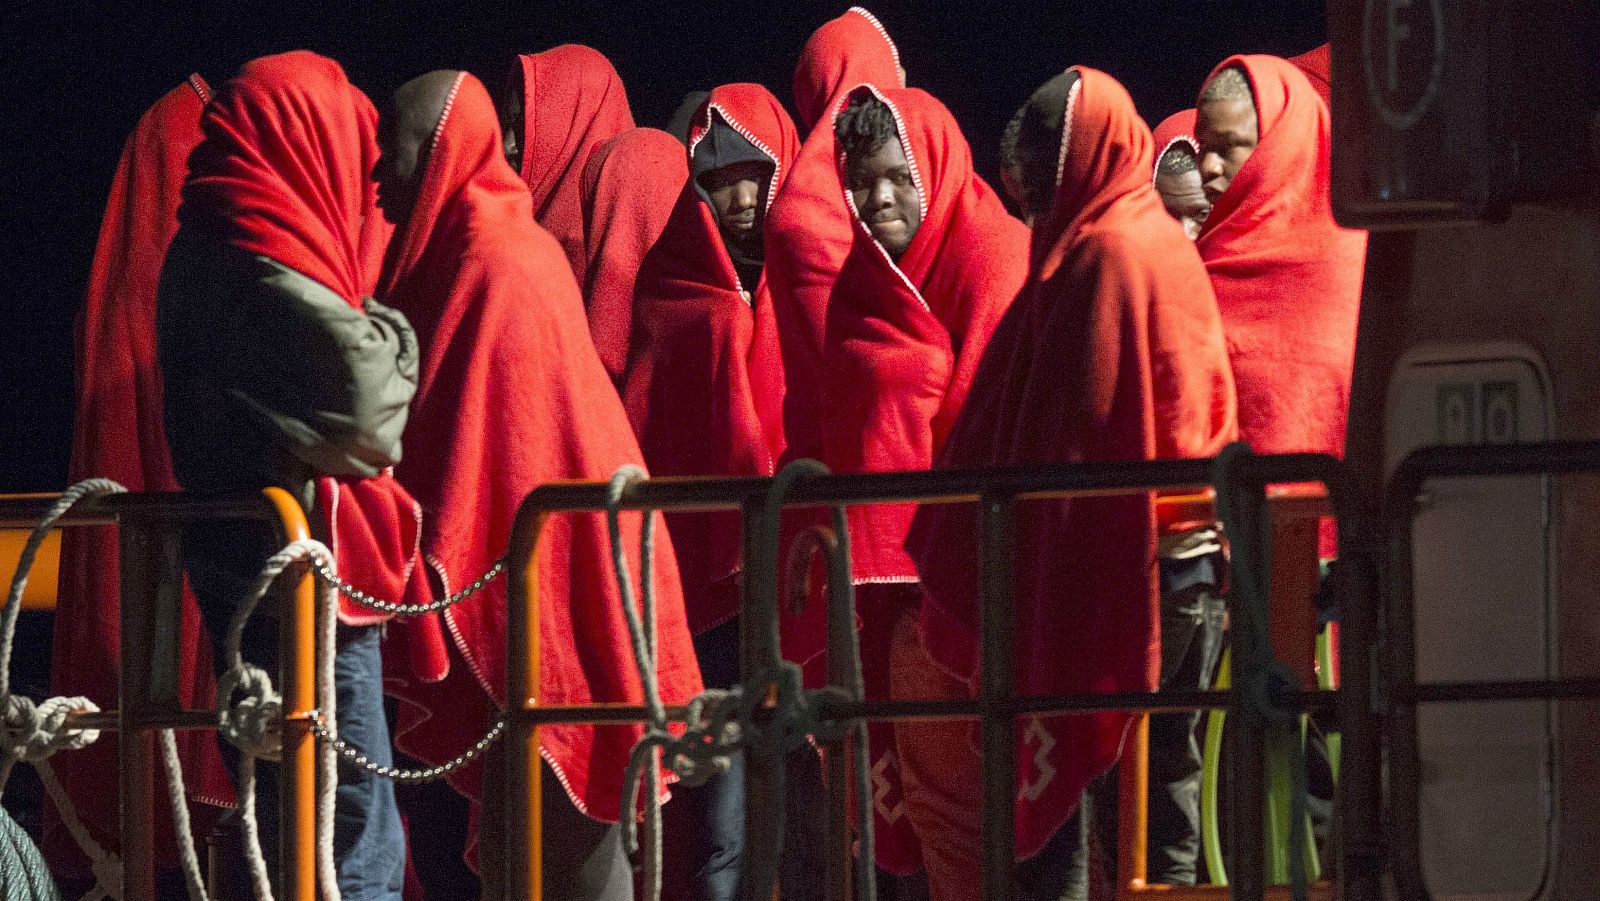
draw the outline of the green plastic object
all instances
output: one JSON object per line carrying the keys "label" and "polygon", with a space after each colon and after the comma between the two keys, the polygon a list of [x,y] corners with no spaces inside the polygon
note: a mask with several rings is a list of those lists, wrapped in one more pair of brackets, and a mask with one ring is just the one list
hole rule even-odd
{"label": "green plastic object", "polygon": [[[1218,794],[1219,790],[1223,732],[1227,711],[1216,709],[1207,712],[1202,754],[1202,778],[1200,800],[1200,824],[1202,851],[1210,884],[1228,885],[1221,840]],[[1269,760],[1268,833],[1271,838],[1268,850],[1269,873],[1274,881],[1285,882],[1288,877],[1287,844],[1291,783],[1286,767],[1287,755],[1275,752]],[[1318,687],[1324,690],[1335,688],[1332,662],[1332,636],[1326,627],[1317,637]],[[1338,783],[1341,735],[1331,731],[1326,737],[1333,782]],[[1224,649],[1213,688],[1223,690],[1230,688],[1231,650]],[[1320,878],[1320,862],[1308,828],[1308,848],[1304,850],[1308,877],[1313,880]],[[1302,742],[1305,736],[1309,720],[1302,718]]]}

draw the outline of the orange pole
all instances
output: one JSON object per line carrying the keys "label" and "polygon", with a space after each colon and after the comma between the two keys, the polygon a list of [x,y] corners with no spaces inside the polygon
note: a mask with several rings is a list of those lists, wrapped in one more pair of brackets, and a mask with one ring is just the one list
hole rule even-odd
{"label": "orange pole", "polygon": [[[310,729],[309,711],[315,707],[316,617],[317,596],[315,578],[309,568],[300,576],[292,597],[280,613],[280,679],[283,708],[280,798],[280,878],[279,897],[289,901],[316,901],[316,743]],[[303,508],[287,491],[271,486],[262,492],[276,513],[286,543],[311,537]]]}
{"label": "orange pole", "polygon": [[542,898],[542,783],[539,729],[527,715],[538,708],[540,695],[538,556],[539,540],[548,515],[541,512],[518,516],[512,536],[508,570],[509,588],[507,633],[507,708],[510,718],[505,757],[506,821],[503,825],[506,898],[521,901]]}
{"label": "orange pole", "polygon": [[1118,820],[1119,842],[1118,869],[1121,888],[1119,895],[1125,899],[1146,888],[1147,883],[1149,714],[1139,714],[1130,732],[1127,751],[1123,754],[1119,770],[1119,809]]}

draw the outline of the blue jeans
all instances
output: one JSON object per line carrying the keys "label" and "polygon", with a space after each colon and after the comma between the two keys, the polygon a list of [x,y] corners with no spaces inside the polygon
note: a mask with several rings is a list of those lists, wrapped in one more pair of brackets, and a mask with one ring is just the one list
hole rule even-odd
{"label": "blue jeans", "polygon": [[[695,901],[736,901],[740,896],[745,836],[744,755],[732,755],[728,772],[696,788],[675,787],[673,801],[664,808],[669,841],[682,850],[675,880]],[[784,901],[812,901],[823,896],[821,848],[825,839],[824,798],[819,757],[809,746],[791,754],[787,761],[785,834],[780,873],[780,894]],[[695,647],[706,687],[730,688],[739,682],[739,623],[736,618],[695,637]]]}
{"label": "blue jeans", "polygon": [[[335,804],[334,853],[341,895],[348,901],[400,901],[403,886],[406,841],[392,782],[341,763]],[[227,665],[225,637],[232,617],[260,564],[273,549],[256,528],[213,524],[189,530],[185,537],[185,563],[203,618],[214,637],[218,672]],[[380,651],[381,627],[339,626],[334,662],[339,735],[380,765],[393,765],[392,748],[384,705]],[[260,760],[257,765],[256,803],[263,851],[276,884],[279,812],[279,766]],[[268,597],[246,627],[240,647],[245,660],[262,667],[276,679],[278,672],[278,622]],[[237,782],[240,756],[231,745],[221,743],[224,761]],[[242,876],[243,867],[224,867]]]}

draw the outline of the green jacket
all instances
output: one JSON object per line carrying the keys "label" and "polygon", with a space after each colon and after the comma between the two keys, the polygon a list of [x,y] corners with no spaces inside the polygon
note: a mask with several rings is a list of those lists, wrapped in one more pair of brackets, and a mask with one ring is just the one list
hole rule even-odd
{"label": "green jacket", "polygon": [[419,344],[405,316],[368,298],[360,311],[322,284],[282,264],[185,227],[174,239],[159,280],[157,312],[158,348],[163,380],[165,425],[178,481],[188,490],[248,488],[277,484],[305,499],[310,481],[320,475],[370,477],[399,462],[407,407],[416,390]]}

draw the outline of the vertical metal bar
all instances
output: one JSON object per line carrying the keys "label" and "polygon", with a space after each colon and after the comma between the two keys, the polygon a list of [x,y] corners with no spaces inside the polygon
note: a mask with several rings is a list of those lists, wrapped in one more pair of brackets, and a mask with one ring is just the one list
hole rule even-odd
{"label": "vertical metal bar", "polygon": [[[745,751],[745,794],[746,852],[742,859],[741,897],[747,901],[769,901],[775,894],[784,837],[784,811],[787,772],[785,758],[751,749]],[[770,646],[769,621],[753,613],[762,605],[777,606],[776,563],[769,555],[764,533],[767,527],[767,497],[764,493],[747,499],[741,506],[743,545],[743,591],[740,621],[740,679],[746,687],[778,657],[778,649]]]}
{"label": "vertical metal bar", "polygon": [[160,562],[159,545],[154,529],[149,523],[129,517],[120,522],[119,537],[121,601],[120,618],[119,729],[119,764],[118,783],[123,892],[124,901],[153,901],[155,895],[153,840],[154,768],[156,764],[152,731],[138,726],[148,705],[147,682],[149,675]]}
{"label": "vertical metal bar", "polygon": [[1414,494],[1402,508],[1392,510],[1387,520],[1391,555],[1387,582],[1389,587],[1383,611],[1382,633],[1387,643],[1386,676],[1390,692],[1387,729],[1389,793],[1386,811],[1394,880],[1402,897],[1424,899],[1430,897],[1421,863],[1421,828],[1420,815],[1422,768],[1417,704],[1415,700],[1416,668],[1413,532],[1415,512]]}
{"label": "vertical metal bar", "polygon": [[[1230,636],[1235,687],[1225,737],[1229,819],[1226,847],[1232,850],[1228,868],[1231,897],[1236,901],[1262,901],[1265,894],[1265,855],[1266,717],[1249,698],[1265,669],[1267,661],[1261,659],[1262,650],[1270,648],[1270,623],[1261,621],[1249,603],[1242,603],[1239,590],[1228,594]],[[1271,542],[1270,523],[1266,522],[1265,486],[1255,477],[1237,473],[1250,458],[1231,456],[1233,476],[1218,482],[1219,507],[1227,501],[1234,517],[1224,525],[1234,538],[1235,560],[1240,582],[1252,576],[1257,583],[1270,578],[1270,546],[1260,548],[1259,555],[1248,552],[1257,543],[1246,540],[1249,535]],[[1225,489],[1231,492],[1227,499],[1220,496]]]}
{"label": "vertical metal bar", "polygon": [[1140,714],[1131,731],[1128,753],[1123,754],[1119,769],[1119,796],[1118,829],[1119,834],[1118,867],[1119,897],[1126,899],[1146,888],[1148,880],[1149,741],[1149,714]]}
{"label": "vertical metal bar", "polygon": [[1015,661],[1015,500],[1009,496],[984,495],[981,499],[980,535],[981,663],[980,696],[983,793],[982,826],[982,884],[985,901],[1011,901],[1016,895],[1014,873],[1016,850],[1015,821],[1016,776]]}
{"label": "vertical metal bar", "polygon": [[508,570],[507,653],[507,711],[511,721],[504,757],[505,819],[503,825],[504,897],[508,899],[537,899],[542,897],[542,782],[539,728],[528,716],[541,699],[541,679],[539,631],[538,540],[548,514],[523,511],[514,526]]}
{"label": "vertical metal bar", "polygon": [[[316,628],[317,592],[314,574],[306,567],[280,612],[279,649],[283,712],[280,780],[280,897],[289,901],[316,901],[316,745],[307,712],[316,707]],[[290,494],[278,488],[267,488],[263,492],[276,514],[285,543],[311,537],[303,510]]]}
{"label": "vertical metal bar", "polygon": [[1381,896],[1383,867],[1388,853],[1382,825],[1382,771],[1380,687],[1377,683],[1378,585],[1376,562],[1368,551],[1357,550],[1355,524],[1340,520],[1340,560],[1334,571],[1340,618],[1339,690],[1337,704],[1341,748],[1340,778],[1336,791],[1336,823],[1340,865],[1336,882],[1341,901],[1364,901]]}

